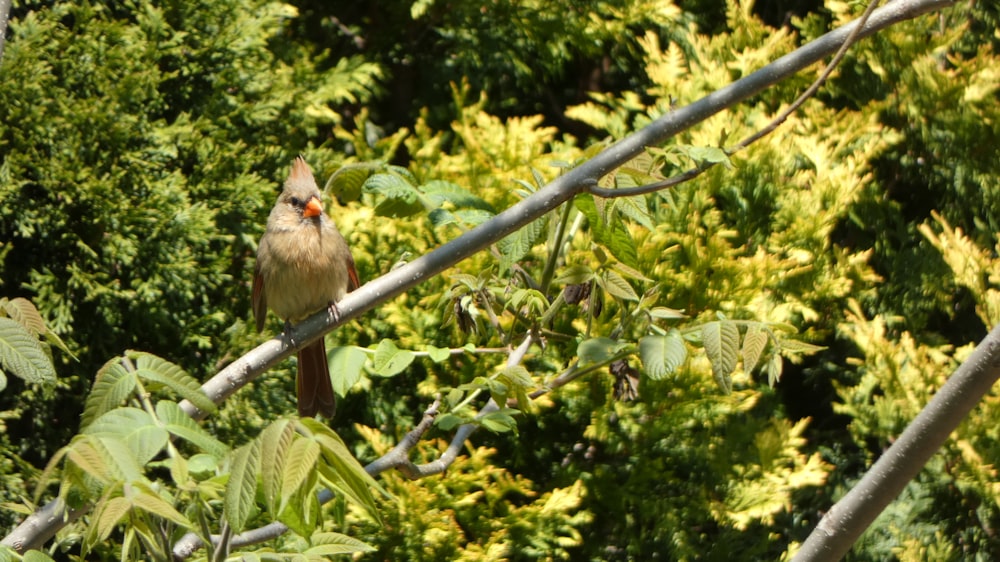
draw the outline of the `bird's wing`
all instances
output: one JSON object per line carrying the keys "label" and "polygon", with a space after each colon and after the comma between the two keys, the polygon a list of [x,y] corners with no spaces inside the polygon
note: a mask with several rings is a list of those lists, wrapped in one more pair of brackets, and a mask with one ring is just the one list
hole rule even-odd
{"label": "bird's wing", "polygon": [[255,268],[252,289],[252,307],[255,319],[257,332],[260,332],[263,328],[267,313],[267,305],[263,277],[260,270],[259,261]]}

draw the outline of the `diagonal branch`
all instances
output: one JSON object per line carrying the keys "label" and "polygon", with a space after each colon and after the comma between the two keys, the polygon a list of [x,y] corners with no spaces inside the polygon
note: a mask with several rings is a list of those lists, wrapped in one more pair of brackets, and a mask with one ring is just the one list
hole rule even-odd
{"label": "diagonal branch", "polygon": [[5,43],[6,32],[8,27],[9,17],[12,1],[10,0],[0,0],[0,61],[2,61]]}
{"label": "diagonal branch", "polygon": [[893,444],[889,447],[855,486],[826,513],[793,558],[793,562],[837,561],[844,556],[861,534],[918,473],[930,459],[944,444],[951,433],[991,389],[1000,376],[1000,325],[997,325],[982,341],[957,369]]}

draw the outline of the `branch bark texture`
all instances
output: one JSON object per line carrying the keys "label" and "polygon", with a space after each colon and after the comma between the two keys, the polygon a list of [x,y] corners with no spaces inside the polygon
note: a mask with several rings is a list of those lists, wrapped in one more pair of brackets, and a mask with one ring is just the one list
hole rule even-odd
{"label": "branch bark texture", "polygon": [[951,433],[990,390],[1000,376],[1000,324],[992,330],[890,447],[852,489],[828,511],[803,544],[793,561],[800,562],[837,561],[845,555],[861,534],[919,472],[937,450],[941,448]]}
{"label": "branch bark texture", "polygon": [[12,1],[10,0],[0,0],[0,62],[2,62],[6,36],[6,32],[8,27],[9,17]]}

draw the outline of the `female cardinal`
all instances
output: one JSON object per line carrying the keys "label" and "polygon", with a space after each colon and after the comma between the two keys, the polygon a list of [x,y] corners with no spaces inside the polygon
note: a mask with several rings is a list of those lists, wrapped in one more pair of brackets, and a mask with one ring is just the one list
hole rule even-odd
{"label": "female cardinal", "polygon": [[[360,285],[350,249],[332,220],[324,213],[318,188],[310,168],[300,155],[294,162],[283,190],[269,216],[266,230],[259,243],[252,292],[253,309],[258,333],[263,328],[268,306],[288,324],[301,321],[324,307],[331,306]],[[299,416],[313,417],[318,413],[332,419],[336,410],[336,401],[331,382],[323,337],[298,351],[297,395]]]}

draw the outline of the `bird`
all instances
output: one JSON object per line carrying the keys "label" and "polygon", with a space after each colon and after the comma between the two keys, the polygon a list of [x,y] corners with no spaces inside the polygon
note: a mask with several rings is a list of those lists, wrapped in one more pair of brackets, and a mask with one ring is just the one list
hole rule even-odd
{"label": "bird", "polygon": [[[301,155],[294,160],[283,189],[269,215],[265,231],[259,241],[252,288],[252,305],[257,331],[262,331],[269,309],[285,322],[286,328],[329,306],[336,316],[336,302],[361,285],[349,246],[331,218],[324,212],[320,193],[311,169]],[[301,417],[314,417],[318,414],[332,420],[336,411],[336,401],[330,377],[324,338],[320,338],[298,351],[297,380],[297,396],[298,412]]]}

